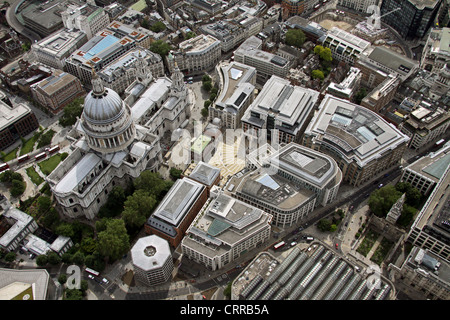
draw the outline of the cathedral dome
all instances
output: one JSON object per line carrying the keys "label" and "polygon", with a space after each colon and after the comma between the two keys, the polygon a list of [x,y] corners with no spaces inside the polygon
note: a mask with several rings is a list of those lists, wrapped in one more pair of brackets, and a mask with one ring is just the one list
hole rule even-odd
{"label": "cathedral dome", "polygon": [[99,123],[108,123],[114,121],[120,117],[124,113],[124,109],[123,102],[119,95],[113,90],[108,88],[104,88],[100,81],[93,81],[93,90],[86,96],[84,104],[84,115],[90,122]]}

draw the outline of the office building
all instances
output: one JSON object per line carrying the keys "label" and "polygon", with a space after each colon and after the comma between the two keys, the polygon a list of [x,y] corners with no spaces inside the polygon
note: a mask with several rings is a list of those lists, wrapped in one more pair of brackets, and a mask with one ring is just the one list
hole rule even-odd
{"label": "office building", "polygon": [[327,89],[326,89],[329,94],[345,99],[351,100],[353,96],[359,89],[361,77],[361,73],[359,69],[351,67],[346,77],[343,81],[339,83],[331,82]]}
{"label": "office building", "polygon": [[215,185],[219,185],[221,178],[220,169],[202,161],[200,161],[195,167],[189,175],[189,178],[200,183],[206,185],[207,189],[208,198],[211,190]]}
{"label": "office building", "polygon": [[[440,107],[434,107],[432,103],[424,100],[420,100],[412,104],[415,105],[414,109],[410,113],[407,119],[399,125],[399,129],[408,136],[410,137],[409,147],[413,149],[417,149],[443,136],[447,131],[450,125],[450,111],[447,111]],[[406,100],[410,100],[407,97]]]}
{"label": "office building", "polygon": [[383,0],[380,9],[381,21],[389,25],[405,39],[423,38],[427,32],[433,25],[442,1],[443,0],[430,0],[426,1],[416,0]]}
{"label": "office building", "polygon": [[148,219],[145,225],[145,230],[147,234],[154,234],[168,241],[171,246],[175,248],[179,245],[185,235],[186,231],[207,200],[207,191],[206,186],[188,178],[185,177],[177,180],[157,207]]}
{"label": "office building", "polygon": [[234,51],[234,57],[235,61],[255,68],[257,72],[257,82],[263,84],[273,75],[278,77],[285,78],[288,74],[291,65],[287,59],[272,53],[261,50],[262,44],[262,40],[254,36],[252,36],[243,42],[238,49]]}
{"label": "office building", "polygon": [[22,269],[22,270],[6,268],[0,268],[0,300],[17,300],[21,301],[26,300],[33,300],[37,301],[46,300],[55,300],[59,298],[56,295],[56,285],[46,269]]}
{"label": "office building", "polygon": [[448,261],[450,258],[450,203],[450,165],[442,164],[438,172],[442,172],[441,177],[436,186],[433,190],[425,204],[418,214],[409,231],[407,241],[413,245],[426,250]]}
{"label": "office building", "polygon": [[29,215],[18,209],[13,207],[4,195],[0,195],[1,212],[0,215],[0,248],[9,252],[14,252],[20,247],[23,240],[30,234],[31,234],[38,229],[37,222]]}
{"label": "office building", "polygon": [[382,117],[366,108],[327,94],[324,98],[305,131],[303,141],[304,145],[329,155],[334,158],[343,174],[343,180],[352,185],[357,186],[375,177],[381,172],[398,164],[410,138],[385,121]]}
{"label": "office building", "polygon": [[400,181],[409,183],[413,187],[417,189],[422,195],[428,196],[443,176],[446,168],[450,162],[450,144],[449,142],[439,150],[430,153],[418,159],[404,168],[401,176]]}
{"label": "office building", "polygon": [[166,282],[172,277],[172,273],[174,268],[172,255],[167,241],[155,235],[151,235],[138,239],[138,240],[131,249],[131,252],[134,274],[137,280],[145,285],[150,286],[161,284]]}
{"label": "office building", "polygon": [[294,16],[300,16],[306,9],[307,3],[306,5],[307,0],[282,0],[281,2],[282,14],[283,18],[287,19],[288,18]]}
{"label": "office building", "polygon": [[368,8],[371,6],[378,6],[381,1],[379,0],[338,0],[338,5],[358,12],[363,14],[367,14],[368,12]]}
{"label": "office building", "polygon": [[175,63],[181,71],[186,75],[196,75],[201,74],[214,68],[221,58],[221,45],[219,40],[209,35],[199,35],[195,37],[184,41],[180,43],[178,49],[170,52],[168,59],[168,66],[171,74],[175,68]]}
{"label": "office building", "polygon": [[400,77],[390,74],[387,78],[365,96],[361,101],[360,105],[365,107],[373,111],[378,112],[383,108],[387,106],[394,98],[397,91],[401,83]]}
{"label": "office building", "polygon": [[326,35],[319,39],[325,47],[330,48],[332,55],[333,59],[339,61],[343,61],[353,66],[354,64],[359,58],[364,51],[370,47],[370,42],[360,38],[348,32],[343,30],[336,27],[332,27],[327,33]]}
{"label": "office building", "polygon": [[253,101],[256,81],[256,69],[252,67],[236,62],[228,64],[220,64],[217,68],[219,79],[219,87],[221,89],[216,99],[209,108],[209,118],[211,122],[216,118],[220,119],[221,125],[225,128],[236,129],[241,127],[241,119],[247,109]]}
{"label": "office building", "polygon": [[367,50],[361,54],[359,59],[354,66],[361,70],[362,75],[361,82],[364,86],[372,89],[376,87],[386,80],[389,75],[397,76],[403,83],[405,81],[419,69],[419,63],[416,61],[409,58],[390,49],[380,46],[375,47]]}
{"label": "office building", "polygon": [[232,263],[243,254],[262,245],[270,239],[271,221],[271,215],[261,210],[226,195],[220,189],[215,189],[211,194],[210,202],[207,207],[194,219],[181,243],[181,249],[184,257],[194,261],[203,265],[210,270],[214,271]]}
{"label": "office building", "polygon": [[450,266],[449,262],[426,249],[417,247],[413,247],[411,251],[401,265],[397,266],[393,264],[389,264],[389,272],[393,281],[398,282],[405,286],[410,290],[424,297],[423,300],[441,300],[448,301],[450,298],[450,275],[449,277]]}
{"label": "office building", "polygon": [[250,106],[249,106],[241,120],[243,129],[248,135],[260,137],[263,134],[267,134],[267,140],[287,143],[300,141],[302,135],[308,123],[312,116],[313,110],[319,96],[319,92],[298,86],[291,85],[289,81],[276,76],[272,76]]}
{"label": "office building", "polygon": [[253,169],[242,177],[233,177],[229,183],[227,191],[232,192],[233,197],[250,204],[273,215],[272,224],[285,227],[297,223],[308,216],[317,206],[325,206],[333,202],[337,195],[342,178],[342,174],[335,161],[329,156],[294,143],[290,143],[278,150],[273,150],[266,154],[265,146],[251,153],[247,158],[247,167]]}
{"label": "office building", "polygon": [[78,97],[84,97],[86,93],[82,87],[81,82],[74,76],[61,70],[56,69],[51,76],[37,83],[30,86],[33,98],[36,101],[42,106],[49,110],[51,113],[56,114],[63,110],[68,104]]}
{"label": "office building", "polygon": [[126,53],[137,46],[147,48],[150,44],[150,37],[148,33],[128,26],[119,22],[115,21],[108,25],[108,27],[89,40],[88,42],[71,54],[66,60],[66,68],[68,72],[79,78],[84,85],[90,85],[93,71],[98,72],[121,57]]}
{"label": "office building", "polygon": [[142,57],[147,63],[149,67],[147,71],[151,73],[152,76],[156,78],[164,76],[164,66],[163,61],[160,55],[152,52],[150,50],[140,47],[136,47],[105,67],[100,72],[99,70],[98,75],[102,80],[104,85],[120,94],[121,94],[135,81],[137,73],[136,67],[139,57]]}
{"label": "office building", "polygon": [[450,63],[450,28],[432,28],[430,33],[423,49],[420,65],[421,68],[432,72],[433,73],[437,73],[448,63]]}
{"label": "office building", "polygon": [[52,34],[36,43],[32,44],[32,49],[37,61],[54,68],[63,70],[65,66],[65,61],[72,53],[83,45],[88,41],[87,35],[83,31],[64,29]]}
{"label": "office building", "polygon": [[81,6],[85,5],[85,0],[60,0],[48,1],[32,0],[26,2],[18,14],[23,20],[25,26],[37,33],[42,37],[46,37],[56,32],[64,27],[61,15],[61,12],[65,11],[69,5]]}
{"label": "office building", "polygon": [[23,103],[13,106],[6,95],[6,94],[0,91],[0,150],[4,150],[22,137],[24,137],[31,133],[39,127],[38,121],[35,115],[31,109]]}
{"label": "office building", "polygon": [[70,29],[77,29],[83,31],[87,36],[88,40],[92,38],[96,34],[100,31],[107,27],[110,22],[109,16],[108,15],[103,8],[93,5],[88,2],[81,6],[70,4],[68,5],[66,10],[61,13],[62,20],[65,28]]}

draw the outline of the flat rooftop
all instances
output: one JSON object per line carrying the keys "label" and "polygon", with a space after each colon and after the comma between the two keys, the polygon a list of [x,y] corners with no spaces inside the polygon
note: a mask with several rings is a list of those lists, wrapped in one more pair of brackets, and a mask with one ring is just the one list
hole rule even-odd
{"label": "flat rooftop", "polygon": [[437,183],[443,176],[447,168],[450,163],[450,141],[439,150],[438,150],[418,159],[412,163],[405,168],[419,173]]}
{"label": "flat rooftop", "polygon": [[[0,131],[4,130],[12,124],[31,113],[31,109],[26,105],[21,103],[16,105],[12,108],[4,102],[0,100]],[[0,92],[0,99],[7,96],[1,92]]]}
{"label": "flat rooftop", "polygon": [[418,215],[411,229],[417,228],[423,230],[426,226],[432,229],[436,232],[444,235],[447,239],[450,238],[450,188],[447,187],[450,185],[450,164],[448,164],[441,178],[435,188],[434,188],[427,201]]}
{"label": "flat rooftop", "polygon": [[275,167],[286,171],[293,175],[314,185],[320,188],[324,186],[332,179],[336,176],[338,169],[337,165],[334,159],[329,156],[306,147],[294,143],[290,143],[282,148],[266,161]]}
{"label": "flat rooftop", "polygon": [[298,86],[292,86],[288,80],[276,76],[272,76],[265,84],[261,91],[247,110],[245,114],[242,118],[242,121],[248,122],[258,127],[262,127],[263,120],[252,115],[255,112],[262,115],[269,115],[281,122],[281,125],[276,125],[276,129],[284,131],[289,130],[294,131],[301,128],[310,114],[319,96],[319,92]]}
{"label": "flat rooftop", "polygon": [[190,178],[202,183],[208,186],[211,186],[214,182],[220,175],[220,169],[204,162],[200,161],[194,168],[189,176]]}
{"label": "flat rooftop", "polygon": [[178,226],[190,209],[192,205],[196,202],[201,193],[206,187],[203,185],[191,179],[185,177],[177,180],[161,202],[152,215],[149,220],[156,218],[173,226]]}
{"label": "flat rooftop", "polygon": [[327,94],[320,105],[318,110],[305,131],[305,135],[314,135],[327,143],[336,146],[347,158],[354,158],[361,167],[376,158],[385,151],[395,149],[398,145],[409,142],[409,138],[392,125],[385,121],[382,117],[368,109],[352,103],[346,100]]}

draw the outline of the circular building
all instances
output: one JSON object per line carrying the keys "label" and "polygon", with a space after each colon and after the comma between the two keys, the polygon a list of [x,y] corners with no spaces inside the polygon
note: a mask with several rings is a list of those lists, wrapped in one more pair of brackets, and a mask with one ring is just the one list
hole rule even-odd
{"label": "circular building", "polygon": [[171,253],[169,245],[167,241],[155,235],[149,235],[151,236],[144,237],[138,240],[131,250],[132,261],[136,278],[140,282],[150,286],[160,284],[165,282],[171,278],[172,272],[174,267]]}
{"label": "circular building", "polygon": [[100,78],[94,73],[92,82],[93,90],[87,94],[85,99],[84,108],[81,120],[81,125],[86,134],[86,139],[89,147],[96,151],[103,153],[110,153],[124,150],[133,142],[135,135],[135,129],[130,109],[127,105],[114,90],[104,87]]}

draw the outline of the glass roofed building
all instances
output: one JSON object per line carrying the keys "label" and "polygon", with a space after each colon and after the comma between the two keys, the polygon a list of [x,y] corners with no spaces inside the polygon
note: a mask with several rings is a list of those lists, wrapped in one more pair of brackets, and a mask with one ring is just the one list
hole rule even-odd
{"label": "glass roofed building", "polygon": [[270,238],[271,222],[272,216],[260,209],[254,207],[225,194],[218,188],[214,188],[211,192],[210,201],[206,209],[201,212],[194,220],[187,231],[185,236],[181,244],[182,252],[185,257],[204,265],[211,270],[216,270],[222,268],[240,257],[240,255],[259,246],[265,242]]}
{"label": "glass roofed building", "polygon": [[305,131],[302,144],[306,146],[329,155],[334,158],[342,172],[344,181],[356,186],[371,179],[384,170],[398,164],[407,146],[409,137],[387,122],[379,115],[368,109],[331,95],[327,94],[312,119]]}
{"label": "glass roofed building", "polygon": [[248,157],[247,167],[255,169],[240,178],[235,177],[231,179],[230,184],[237,185],[231,196],[263,210],[273,215],[273,224],[280,226],[290,226],[305,217],[320,205],[325,206],[333,202],[337,195],[342,178],[342,174],[335,161],[329,156],[294,143],[290,143],[277,151],[269,150],[269,156],[261,160],[262,153],[258,150],[251,153]]}

